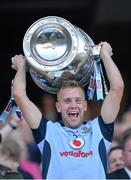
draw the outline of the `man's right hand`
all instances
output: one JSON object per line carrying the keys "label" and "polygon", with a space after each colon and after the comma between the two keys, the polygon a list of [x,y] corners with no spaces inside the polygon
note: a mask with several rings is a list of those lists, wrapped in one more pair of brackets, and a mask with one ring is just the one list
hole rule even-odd
{"label": "man's right hand", "polygon": [[25,66],[26,62],[26,60],[24,56],[20,54],[21,55],[15,55],[15,56],[11,58],[12,62],[12,67],[11,65],[12,69],[13,69],[17,71],[18,71],[19,68],[23,68]]}

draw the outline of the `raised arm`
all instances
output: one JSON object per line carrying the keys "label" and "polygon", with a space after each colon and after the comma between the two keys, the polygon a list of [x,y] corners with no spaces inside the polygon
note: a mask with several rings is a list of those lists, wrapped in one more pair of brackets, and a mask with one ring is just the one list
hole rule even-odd
{"label": "raised arm", "polygon": [[17,71],[13,82],[13,96],[15,99],[16,103],[19,107],[23,115],[23,116],[31,128],[37,128],[39,126],[42,115],[38,108],[37,107],[33,102],[31,102],[27,96],[26,89],[26,74],[25,69],[26,63],[25,58],[21,55],[14,55],[16,56],[12,57],[12,68],[16,70]]}
{"label": "raised arm", "polygon": [[117,67],[113,61],[111,57],[113,53],[112,54],[112,49],[110,45],[106,42],[102,42],[100,43],[101,47],[100,54],[101,59],[103,62],[110,85],[110,88],[108,93],[107,96],[106,96],[101,109],[101,115],[105,123],[109,123],[113,122],[116,118],[118,114],[120,107],[120,105],[124,89],[124,83],[121,75],[120,72]]}

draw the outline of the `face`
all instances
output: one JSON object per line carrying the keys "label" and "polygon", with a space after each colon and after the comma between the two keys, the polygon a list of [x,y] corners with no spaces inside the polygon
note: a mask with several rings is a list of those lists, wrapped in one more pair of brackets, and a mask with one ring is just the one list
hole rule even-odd
{"label": "face", "polygon": [[73,87],[75,88],[67,88],[61,89],[58,95],[58,102],[56,104],[57,111],[61,113],[63,123],[68,127],[75,128],[82,124],[84,117],[84,113],[87,109],[87,102],[85,101],[85,97],[84,93],[81,88],[77,87]]}
{"label": "face", "polygon": [[124,167],[124,162],[122,154],[122,150],[120,149],[116,149],[112,151],[109,156],[109,172],[112,172],[118,169],[120,169]]}
{"label": "face", "polygon": [[123,152],[123,156],[125,163],[126,167],[130,170],[131,170],[131,139],[128,139],[126,143],[125,142],[125,146]]}

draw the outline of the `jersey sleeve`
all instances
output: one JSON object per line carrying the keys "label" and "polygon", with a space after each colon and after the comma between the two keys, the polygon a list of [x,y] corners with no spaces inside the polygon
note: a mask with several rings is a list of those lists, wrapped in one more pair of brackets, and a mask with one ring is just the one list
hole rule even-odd
{"label": "jersey sleeve", "polygon": [[48,121],[43,117],[42,116],[39,127],[36,129],[32,129],[32,133],[36,143],[38,144],[39,143],[44,139],[46,134],[47,124]]}
{"label": "jersey sleeve", "polygon": [[100,128],[101,131],[104,138],[110,142],[112,141],[114,130],[114,122],[109,124],[105,124],[102,117],[100,116],[99,115],[98,120]]}

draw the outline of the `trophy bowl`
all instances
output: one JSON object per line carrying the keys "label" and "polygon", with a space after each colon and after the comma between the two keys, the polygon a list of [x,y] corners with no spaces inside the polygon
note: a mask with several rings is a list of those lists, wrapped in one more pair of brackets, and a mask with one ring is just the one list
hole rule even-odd
{"label": "trophy bowl", "polygon": [[69,72],[75,76],[76,80],[80,82],[85,87],[89,82],[92,70],[93,65],[94,53],[94,43],[90,37],[81,29],[76,26],[72,25],[70,22],[63,18],[55,16],[47,16],[36,21],[30,26],[25,34],[23,41],[23,49],[27,62],[27,63],[31,77],[38,87],[50,93],[55,94],[57,93],[58,85],[61,77],[65,72]]}

